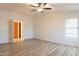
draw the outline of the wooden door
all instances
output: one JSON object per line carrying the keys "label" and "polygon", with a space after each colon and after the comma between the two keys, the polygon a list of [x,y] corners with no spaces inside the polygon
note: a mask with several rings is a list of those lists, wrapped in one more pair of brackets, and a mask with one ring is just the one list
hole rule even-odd
{"label": "wooden door", "polygon": [[22,22],[20,21],[14,21],[14,35],[13,33],[14,37],[14,42],[16,42],[19,41],[17,42],[21,41],[22,37]]}
{"label": "wooden door", "polygon": [[18,26],[19,26],[18,22],[14,22],[14,29],[13,27],[14,31],[14,42],[18,41],[18,36],[19,34],[18,29],[19,31]]}

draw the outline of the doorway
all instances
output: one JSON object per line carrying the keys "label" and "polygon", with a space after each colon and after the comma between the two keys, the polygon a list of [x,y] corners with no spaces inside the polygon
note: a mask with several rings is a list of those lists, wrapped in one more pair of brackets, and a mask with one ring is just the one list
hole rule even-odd
{"label": "doorway", "polygon": [[22,21],[14,20],[13,23],[13,38],[14,42],[20,42],[22,39]]}

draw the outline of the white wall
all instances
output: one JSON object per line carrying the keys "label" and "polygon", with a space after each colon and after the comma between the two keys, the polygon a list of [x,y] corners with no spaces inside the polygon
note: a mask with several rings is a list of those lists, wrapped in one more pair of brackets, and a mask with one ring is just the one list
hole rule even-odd
{"label": "white wall", "polygon": [[34,38],[40,39],[53,42],[56,42],[69,45],[75,46],[79,46],[79,38],[75,39],[77,38],[74,39],[74,38],[69,39],[71,38],[66,38],[65,35],[65,21],[68,19],[77,18],[78,20],[78,25],[79,23],[79,12],[61,12],[55,13],[51,12],[53,13],[46,13],[36,14],[34,17]]}
{"label": "white wall", "polygon": [[[23,39],[34,38],[32,37],[39,39],[45,40],[53,42],[56,42],[69,45],[78,46],[79,46],[79,38],[77,39],[70,39],[65,37],[65,20],[73,18],[77,18],[79,20],[79,12],[68,12],[62,13],[64,12],[60,13],[47,13],[37,14],[33,17],[32,15],[26,14],[26,15],[21,13],[10,11],[4,10],[0,10],[0,43],[4,43],[8,42],[8,35],[9,37],[8,32],[8,22],[7,18],[3,18],[6,16],[7,17],[13,16],[18,19],[23,21]],[[23,18],[24,19],[19,19],[18,16],[22,16]],[[79,21],[77,22],[79,23]]]}
{"label": "white wall", "polygon": [[[33,38],[33,19],[32,15],[25,14],[27,15],[20,13],[11,11],[3,10],[0,9],[0,43],[7,43],[9,39],[8,36],[9,36],[8,33],[9,32],[8,29],[8,18],[7,17],[15,16],[13,17],[17,19],[19,20],[22,20],[23,24],[23,29],[22,27],[23,31],[23,39]],[[19,18],[19,16],[23,17],[23,19]]]}

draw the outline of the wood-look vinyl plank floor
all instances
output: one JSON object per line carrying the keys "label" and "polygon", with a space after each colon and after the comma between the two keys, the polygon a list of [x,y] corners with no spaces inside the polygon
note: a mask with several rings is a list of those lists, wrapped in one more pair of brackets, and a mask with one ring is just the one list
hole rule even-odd
{"label": "wood-look vinyl plank floor", "polygon": [[12,42],[8,48],[8,44],[6,44],[0,45],[0,56],[79,56],[79,48],[77,47],[69,46],[61,44],[55,43],[51,42],[53,43],[45,41],[36,39],[28,39],[30,40],[25,40],[21,43],[17,44],[12,44]]}

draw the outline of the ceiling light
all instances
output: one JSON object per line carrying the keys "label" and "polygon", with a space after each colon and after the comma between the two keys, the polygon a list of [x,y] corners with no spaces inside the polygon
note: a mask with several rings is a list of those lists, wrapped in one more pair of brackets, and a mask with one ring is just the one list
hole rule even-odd
{"label": "ceiling light", "polygon": [[39,11],[39,12],[44,10],[42,8],[38,8],[37,11]]}

